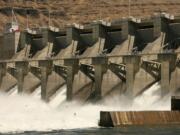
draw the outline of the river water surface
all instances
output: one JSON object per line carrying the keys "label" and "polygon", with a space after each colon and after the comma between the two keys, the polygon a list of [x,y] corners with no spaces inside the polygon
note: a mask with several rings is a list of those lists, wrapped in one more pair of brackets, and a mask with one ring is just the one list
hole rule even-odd
{"label": "river water surface", "polygon": [[160,126],[152,127],[138,126],[130,127],[112,128],[95,128],[83,129],[65,130],[54,131],[44,132],[38,132],[34,131],[21,133],[9,133],[9,135],[13,134],[16,135],[16,134],[19,135],[180,135],[180,125],[175,125],[177,126]]}

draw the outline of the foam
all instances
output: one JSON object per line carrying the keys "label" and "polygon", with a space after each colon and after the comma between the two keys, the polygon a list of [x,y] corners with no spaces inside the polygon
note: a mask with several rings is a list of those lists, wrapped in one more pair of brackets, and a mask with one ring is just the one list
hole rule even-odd
{"label": "foam", "polygon": [[98,127],[99,113],[101,111],[118,111],[141,110],[170,110],[170,96],[164,97],[162,100],[160,97],[160,87],[158,83],[157,83],[146,91],[139,97],[135,98],[133,102],[129,102],[128,98],[124,96],[115,96],[105,100],[103,102],[95,104],[90,104],[83,105],[75,101],[73,102],[65,102],[66,96],[66,86],[62,87],[51,100],[48,104],[47,104],[40,100],[39,94],[40,88],[37,89],[35,93],[30,96],[24,95],[18,95],[14,92],[15,93],[10,96],[3,94],[0,95],[0,107],[1,105],[0,114],[0,132],[12,132],[19,131],[17,132],[26,131],[44,131],[64,129],[87,128],[94,127]]}

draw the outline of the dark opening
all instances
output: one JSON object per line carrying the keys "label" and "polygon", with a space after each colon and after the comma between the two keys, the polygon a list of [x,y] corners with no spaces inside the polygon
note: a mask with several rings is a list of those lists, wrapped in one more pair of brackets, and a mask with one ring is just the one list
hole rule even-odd
{"label": "dark opening", "polygon": [[174,111],[180,111],[180,96],[175,96],[171,97],[171,110]]}

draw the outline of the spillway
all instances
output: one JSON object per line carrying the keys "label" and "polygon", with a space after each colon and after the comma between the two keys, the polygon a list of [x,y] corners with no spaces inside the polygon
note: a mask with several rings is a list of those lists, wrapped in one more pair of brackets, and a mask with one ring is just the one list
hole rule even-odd
{"label": "spillway", "polygon": [[[76,101],[72,102],[66,102],[66,96],[65,92],[66,90],[65,85],[61,92],[56,93],[56,96],[53,97],[48,104],[41,101],[39,93],[40,89],[35,90],[38,92],[31,95],[20,95],[17,93],[17,89],[13,89],[14,93],[9,96],[9,94],[0,94],[0,104],[2,107],[0,113],[0,119],[1,117],[0,126],[1,124],[0,131],[3,132],[12,132],[35,131],[47,131],[65,129],[85,128],[98,127],[99,115],[99,111],[111,111],[116,110],[120,111],[141,110],[170,110],[171,107],[170,102],[170,96],[163,99],[158,99],[161,97],[161,93],[159,89],[159,84],[155,84],[143,94],[135,99],[134,100],[133,104],[127,103],[128,99],[122,96],[115,96],[104,101],[102,101],[96,104],[88,103],[85,105],[80,102]],[[2,105],[5,101],[8,105],[6,106]],[[148,98],[150,99],[151,96],[151,102],[149,102]]]}
{"label": "spillway", "polygon": [[[86,127],[97,126],[98,112],[105,110],[109,111],[114,109],[122,111],[135,110],[170,110],[169,98],[174,95],[179,95],[180,85],[179,81],[180,69],[180,54],[179,49],[180,43],[179,39],[180,33],[180,17],[165,13],[155,15],[148,18],[135,18],[133,17],[116,20],[109,22],[101,20],[84,25],[76,24],[68,25],[65,30],[50,26],[46,28],[38,28],[3,34],[3,38],[6,42],[2,42],[2,48],[0,60],[0,91],[4,94],[2,97],[3,102],[11,102],[11,106],[17,106],[17,108],[3,108],[9,112],[13,111],[25,116],[27,121],[34,121],[33,129],[37,129],[40,124],[40,130],[48,129],[45,124],[41,124],[40,120],[45,123],[47,119],[51,119],[50,129],[68,128],[78,128],[74,121],[80,122],[80,125]],[[23,124],[23,120],[15,115],[10,117],[11,122],[10,126],[12,130],[18,130],[14,125],[13,119],[20,119],[20,124]],[[28,130],[30,124],[22,126],[22,130]],[[86,117],[95,119],[84,125],[88,121]],[[69,117],[67,120],[63,117],[66,112]],[[32,108],[32,116],[26,117],[30,112]],[[1,129],[5,130],[6,125],[2,125]],[[36,104],[41,107],[39,113]],[[95,112],[89,115],[85,115],[89,112]],[[61,125],[64,120],[65,125]],[[21,113],[25,110],[25,114]],[[9,116],[7,115],[4,120]],[[57,111],[58,109],[62,112]]]}
{"label": "spillway", "polygon": [[66,85],[66,97],[67,101],[77,100],[82,102],[97,101],[117,94],[130,96],[133,98],[141,94],[156,83],[160,82],[162,97],[168,94],[172,95],[179,91],[179,70],[180,64],[178,47],[179,49],[179,16],[175,16],[172,18],[170,14],[158,14],[148,18],[126,18],[110,22],[108,22],[101,20],[86,25],[74,24],[70,25],[64,30],[50,26],[49,28],[37,28],[32,30],[28,29],[21,32],[15,33],[4,34],[4,40],[11,38],[16,41],[2,44],[4,50],[9,49],[10,54],[3,54],[0,63],[1,81],[0,86],[0,90],[4,92],[9,92],[10,89],[17,85],[18,93],[32,94],[37,88],[41,88],[41,98],[47,102]]}

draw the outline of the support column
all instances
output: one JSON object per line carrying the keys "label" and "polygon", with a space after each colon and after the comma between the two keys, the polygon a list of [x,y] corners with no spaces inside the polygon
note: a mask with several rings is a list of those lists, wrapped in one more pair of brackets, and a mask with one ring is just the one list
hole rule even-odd
{"label": "support column", "polygon": [[24,42],[23,40],[22,42],[28,45],[32,45],[33,36],[29,33],[27,32],[29,31],[25,31],[24,34],[25,34],[23,38]]}
{"label": "support column", "polygon": [[74,40],[78,40],[79,38],[79,34],[78,29],[72,26],[70,26],[66,29],[66,33],[67,37],[66,35],[66,41],[68,45],[71,44],[72,41]]}
{"label": "support column", "polygon": [[0,64],[0,86],[1,86],[3,78],[6,73],[6,66],[7,64],[3,62],[1,63]]}
{"label": "support column", "polygon": [[157,15],[153,17],[154,32],[153,36],[154,34],[154,38],[156,38],[160,36],[161,34],[161,32],[166,33],[168,32],[168,26],[169,22],[168,19],[163,17],[159,15]]}
{"label": "support column", "polygon": [[103,27],[103,25],[99,23],[95,23],[93,26],[93,41],[96,42],[97,42],[99,38],[105,38],[106,32],[106,30],[104,29],[106,29],[104,25]]}
{"label": "support column", "polygon": [[127,55],[123,57],[123,63],[127,64],[126,65],[126,91],[125,93],[126,95],[131,97],[132,99],[134,96],[134,86],[135,76],[138,71],[139,71],[140,65],[141,57],[137,55]]}
{"label": "support column", "polygon": [[138,23],[133,21],[128,21],[128,33],[129,35],[133,35],[136,36],[136,32],[138,28],[136,27],[138,27]]}
{"label": "support column", "polygon": [[95,75],[94,74],[95,80],[95,98],[97,99],[101,99],[102,97],[102,85],[103,75],[107,70],[108,59],[104,57],[95,57],[93,58],[92,59],[92,64],[94,65],[94,69]]}
{"label": "support column", "polygon": [[15,62],[15,66],[17,71],[17,83],[18,91],[19,95],[21,93],[23,93],[24,89],[23,88],[24,82],[24,78],[28,73],[28,62],[26,61],[17,61],[19,62]]}
{"label": "support column", "polygon": [[161,53],[163,54],[158,54],[158,59],[161,63],[161,95],[163,96],[169,93],[170,91],[170,86],[171,74],[175,69],[176,65],[176,61],[177,55],[172,53]]}
{"label": "support column", "polygon": [[23,31],[22,31],[20,35],[20,47],[23,48],[24,48],[27,43],[26,40],[27,36],[27,32]]}
{"label": "support column", "polygon": [[54,43],[54,41],[56,37],[56,36],[55,32],[52,31],[48,28],[42,28],[42,31],[43,41],[42,41],[45,46],[46,46],[48,42],[50,43]]}
{"label": "support column", "polygon": [[42,36],[43,38],[42,43],[45,47],[46,46],[49,40],[48,39],[49,35],[49,31],[48,28],[42,28]]}
{"label": "support column", "polygon": [[3,49],[2,54],[1,54],[3,59],[5,60],[10,59],[14,56],[16,52],[14,51],[16,51],[15,42],[15,33],[4,33],[3,36],[3,43],[1,49]]}
{"label": "support column", "polygon": [[129,23],[128,20],[123,20],[122,23],[122,34],[121,35],[123,36],[121,36],[123,40],[126,40],[128,37],[129,32],[128,28],[129,30],[128,23]]}
{"label": "support column", "polygon": [[74,75],[78,72],[79,68],[79,60],[76,58],[68,58],[70,59],[65,59],[64,62],[65,67],[66,65],[67,71],[67,81],[66,79],[67,88],[66,97],[67,101],[71,101],[73,98],[73,87]]}
{"label": "support column", "polygon": [[50,101],[49,100],[47,87],[48,79],[48,78],[52,71],[52,68],[53,64],[52,60],[40,60],[39,63],[40,68],[41,72],[41,99],[45,101],[46,102]]}

